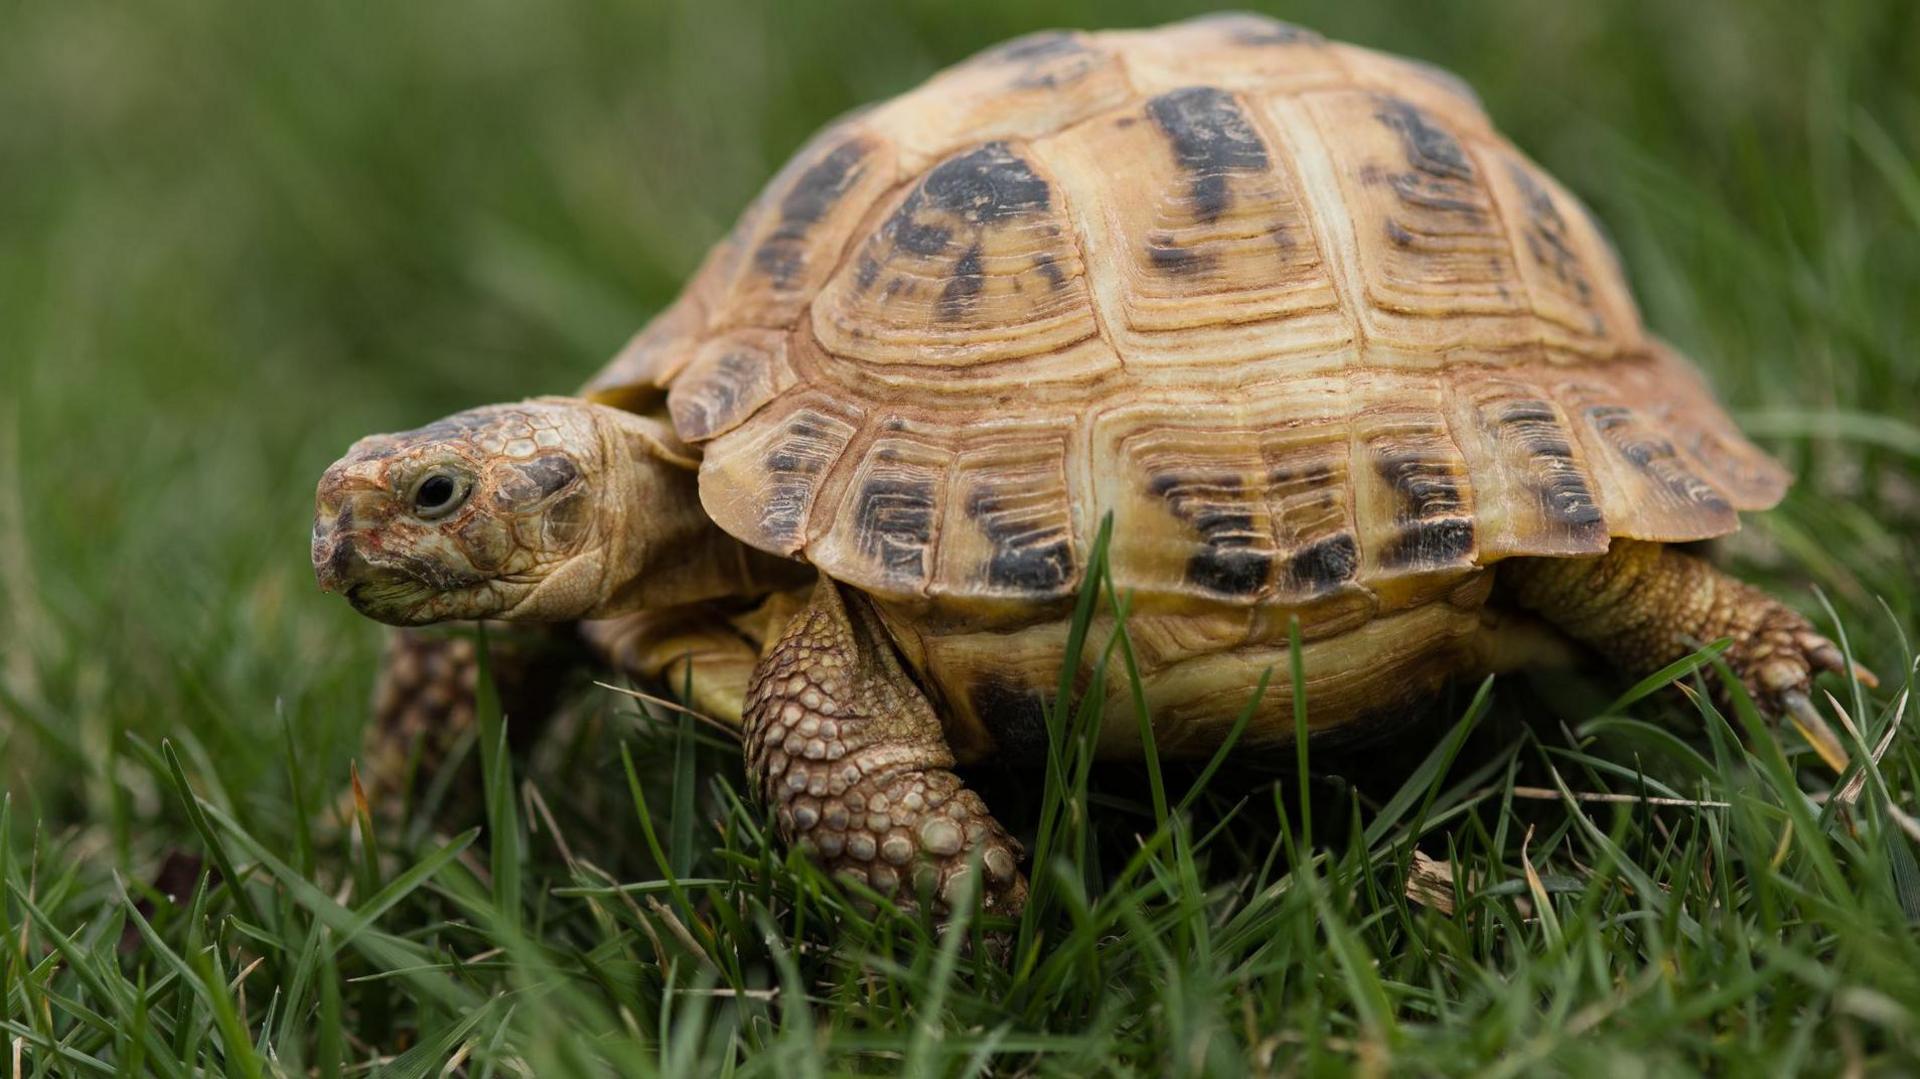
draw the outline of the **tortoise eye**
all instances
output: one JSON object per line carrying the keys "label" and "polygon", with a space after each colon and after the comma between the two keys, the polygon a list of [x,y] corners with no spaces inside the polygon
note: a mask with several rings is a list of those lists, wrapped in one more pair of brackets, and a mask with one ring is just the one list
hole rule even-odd
{"label": "tortoise eye", "polygon": [[443,473],[434,473],[427,476],[416,489],[413,498],[413,505],[416,512],[423,517],[437,517],[453,510],[464,500],[465,491],[460,483],[453,477]]}

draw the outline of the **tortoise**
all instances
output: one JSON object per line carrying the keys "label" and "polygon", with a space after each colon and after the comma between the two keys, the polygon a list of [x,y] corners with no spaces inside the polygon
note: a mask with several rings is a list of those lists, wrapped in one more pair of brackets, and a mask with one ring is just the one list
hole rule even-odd
{"label": "tortoise", "polygon": [[[604,618],[593,635],[647,671],[664,667],[660,628],[714,603],[750,604],[815,581],[791,616],[765,619],[749,647],[716,628],[730,657],[708,694],[741,718],[749,776],[785,840],[884,894],[948,898],[977,863],[988,907],[1016,911],[1025,897],[1020,848],[952,767],[1042,755],[1073,613],[1103,518],[1112,520],[1105,572],[1123,594],[1159,754],[1200,755],[1216,749],[1266,672],[1277,672],[1246,729],[1246,745],[1292,743],[1289,634],[1298,625],[1312,740],[1390,737],[1446,679],[1597,655],[1633,675],[1654,671],[1721,637],[1728,666],[1762,707],[1837,752],[1807,693],[1817,672],[1848,672],[1840,650],[1792,609],[1683,549],[1778,503],[1790,474],[1740,434],[1689,361],[1644,328],[1603,230],[1575,197],[1498,134],[1471,90],[1450,74],[1261,17],[1234,14],[1137,31],[1040,33],[994,47],[893,100],[834,122],[796,154],[668,306],[576,397],[544,397],[470,410],[410,432],[361,439],[320,480],[311,554],[321,586],[395,626],[480,618],[532,623]],[[1097,733],[1104,757],[1139,755],[1138,724],[1116,721]]]}

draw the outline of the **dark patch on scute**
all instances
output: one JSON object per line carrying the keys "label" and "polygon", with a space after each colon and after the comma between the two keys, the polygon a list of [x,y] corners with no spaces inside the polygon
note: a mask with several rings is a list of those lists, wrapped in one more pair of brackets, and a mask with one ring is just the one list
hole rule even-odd
{"label": "dark patch on scute", "polygon": [[676,395],[670,402],[671,409],[676,428],[687,440],[699,440],[710,436],[718,425],[719,417],[732,410],[737,394],[737,386],[730,381],[722,379],[702,388],[697,397]]}
{"label": "dark patch on scute", "polygon": [[1552,423],[1557,422],[1557,417],[1549,405],[1543,400],[1524,400],[1508,404],[1501,413],[1499,421],[1503,424],[1511,424]]}
{"label": "dark patch on scute", "polygon": [[1014,67],[1018,73],[1012,84],[1013,90],[1051,90],[1085,77],[1100,62],[1100,56],[1082,38],[1067,31],[1042,31],[1033,35],[1021,36],[986,53],[987,62]]}
{"label": "dark patch on scute", "polygon": [[764,462],[771,479],[769,492],[761,506],[760,524],[767,537],[777,543],[798,543],[804,513],[813,491],[815,479],[826,467],[838,447],[829,448],[822,440],[824,431],[803,415],[790,421],[783,440],[768,452]]}
{"label": "dark patch on scute", "polygon": [[1004,142],[991,142],[939,164],[929,173],[918,190],[931,208],[942,210],[970,224],[984,226],[1045,211],[1050,207],[1050,185]]}
{"label": "dark patch on scute", "polygon": [[1185,571],[1185,579],[1193,585],[1219,594],[1238,596],[1257,594],[1265,586],[1273,561],[1269,554],[1255,549],[1229,548],[1212,548],[1196,553],[1189,558]]}
{"label": "dark patch on scute", "polygon": [[1457,565],[1468,558],[1474,549],[1475,533],[1473,522],[1467,518],[1456,517],[1417,521],[1403,527],[1383,555],[1383,563],[1396,568],[1443,567]]}
{"label": "dark patch on scute", "polygon": [[1535,399],[1510,402],[1498,413],[1498,422],[1518,445],[1529,464],[1528,477],[1546,516],[1577,534],[1593,532],[1603,525],[1604,518],[1573,457],[1572,447],[1555,412],[1547,402]]}
{"label": "dark patch on scute", "polygon": [[950,321],[962,318],[970,313],[984,287],[981,245],[976,243],[964,252],[954,264],[947,282],[942,291],[937,310],[942,319]]}
{"label": "dark patch on scute", "polygon": [[1293,554],[1286,562],[1285,577],[1291,592],[1315,596],[1332,592],[1356,576],[1359,564],[1358,548],[1353,536],[1343,533],[1316,541]]}
{"label": "dark patch on scute", "polygon": [[862,487],[855,508],[859,552],[879,567],[890,578],[905,583],[922,581],[927,575],[927,553],[931,544],[934,507],[933,484],[928,480],[872,477]]}
{"label": "dark patch on scute", "polygon": [[1218,88],[1199,86],[1175,90],[1149,100],[1146,110],[1171,143],[1176,161],[1189,177],[1189,193],[1196,219],[1204,223],[1216,222],[1230,206],[1229,178],[1233,175],[1265,171],[1269,166],[1268,151],[1232,95]]}
{"label": "dark patch on scute", "polygon": [[1391,242],[1398,246],[1407,247],[1413,245],[1414,239],[1412,234],[1392,218],[1388,216],[1384,223],[1386,235]]}
{"label": "dark patch on scute", "polygon": [[989,561],[988,580],[991,585],[1020,592],[1043,595],[1058,592],[1073,576],[1073,563],[1071,547],[1065,536],[1040,534],[1035,536],[1014,537],[1004,541],[996,538],[994,552]]}
{"label": "dark patch on scute", "polygon": [[987,583],[992,587],[1033,594],[1055,594],[1074,577],[1075,569],[1071,540],[1064,529],[1012,511],[1011,501],[984,487],[973,492],[966,505],[967,516],[979,524],[992,549],[987,566]]}
{"label": "dark patch on scute", "polygon": [[1066,287],[1066,276],[1052,253],[1043,252],[1034,257],[1034,266],[1046,280],[1050,289],[1056,290]]}
{"label": "dark patch on scute", "polygon": [[918,256],[930,258],[943,254],[952,239],[952,231],[942,226],[922,223],[913,219],[913,214],[917,212],[920,202],[911,195],[889,222],[886,230],[898,248]]}
{"label": "dark patch on scute", "polygon": [[1038,691],[1006,681],[995,675],[980,675],[967,691],[969,701],[976,716],[995,741],[998,757],[1008,760],[1036,761],[1045,759],[1049,744],[1046,701]]}
{"label": "dark patch on scute", "polygon": [[1086,51],[1086,45],[1070,31],[1050,30],[1030,33],[993,46],[975,55],[971,62],[1000,63],[1018,63],[1067,55]]}
{"label": "dark patch on scute", "polygon": [[811,489],[807,483],[790,481],[774,484],[769,497],[761,507],[760,526],[767,536],[778,542],[792,542],[798,539],[807,498]]}
{"label": "dark patch on scute", "polygon": [[804,171],[782,198],[778,225],[754,252],[754,265],[783,287],[793,284],[804,266],[807,233],[857,181],[860,175],[860,165],[868,151],[867,145],[858,138],[837,145]]}
{"label": "dark patch on scute", "polygon": [[1183,24],[1215,28],[1232,44],[1258,46],[1324,43],[1324,37],[1317,32],[1276,19],[1250,12],[1225,12],[1201,16],[1187,21]]}
{"label": "dark patch on scute", "polygon": [[1472,181],[1475,172],[1464,148],[1450,133],[1435,125],[1423,110],[1402,98],[1382,97],[1374,117],[1399,135],[1407,162],[1415,168],[1432,175],[1460,181]]}
{"label": "dark patch on scute", "polygon": [[1462,514],[1467,507],[1451,461],[1412,449],[1389,446],[1376,446],[1373,460],[1376,470],[1394,491],[1397,536],[1381,554],[1383,564],[1397,568],[1437,567],[1459,563],[1472,552],[1475,539],[1473,522]]}
{"label": "dark patch on scute", "polygon": [[1659,482],[1684,501],[1712,512],[1730,512],[1731,508],[1717,488],[1687,468],[1671,441],[1635,428],[1633,412],[1622,406],[1595,406],[1586,412],[1593,425],[1620,454],[1642,472]]}
{"label": "dark patch on scute", "polygon": [[1270,538],[1256,527],[1251,497],[1241,477],[1230,471],[1159,473],[1148,482],[1148,491],[1166,501],[1169,512],[1196,532],[1204,546],[1190,555],[1184,573],[1186,582],[1196,587],[1225,596],[1250,596],[1264,589],[1273,564]]}
{"label": "dark patch on scute", "polygon": [[1393,173],[1387,181],[1402,202],[1417,209],[1459,214],[1477,222],[1484,214],[1483,207],[1470,199],[1461,197],[1463,190],[1461,182],[1415,171]]}
{"label": "dark patch on scute", "polygon": [[1087,41],[1070,31],[1042,31],[1014,39],[978,54],[967,63],[1010,68],[1016,73],[1009,85],[1014,90],[1049,90],[1077,80],[1095,69],[1102,57]]}
{"label": "dark patch on scute", "polygon": [[761,375],[759,368],[765,361],[756,354],[743,351],[728,351],[716,362],[714,369],[698,381],[676,389],[669,399],[669,409],[676,428],[684,438],[697,441],[708,437],[733,417],[740,404],[740,390]]}
{"label": "dark patch on scute", "polygon": [[1460,509],[1462,504],[1458,486],[1448,462],[1419,453],[1390,449],[1378,450],[1375,457],[1375,467],[1394,489],[1401,513],[1414,518],[1426,518],[1438,516]]}
{"label": "dark patch on scute", "polygon": [[1544,475],[1536,480],[1537,490],[1543,507],[1549,516],[1577,532],[1596,530],[1604,525],[1604,516],[1584,479],[1572,467],[1569,459],[1568,467],[1546,470]]}
{"label": "dark patch on scute", "polygon": [[[949,319],[963,314],[982,288],[980,234],[1009,220],[1046,212],[1051,207],[1050,185],[1004,142],[990,142],[943,162],[927,174],[890,216],[879,234],[898,251],[924,259],[946,258],[956,241],[956,230],[973,237],[961,254],[956,256],[940,305],[941,316]],[[871,287],[880,274],[879,264],[866,254],[856,269],[856,283],[862,292]],[[899,290],[890,284],[885,297],[890,299]]]}
{"label": "dark patch on scute", "polygon": [[[1571,292],[1577,302],[1591,310],[1593,306],[1593,291],[1581,259],[1573,248],[1567,224],[1550,194],[1528,171],[1517,163],[1509,163],[1509,173],[1524,197],[1528,218],[1524,234],[1528,250],[1535,263],[1547,269],[1561,286]],[[1595,312],[1592,327],[1594,333],[1604,333],[1604,324]]]}
{"label": "dark patch on scute", "polygon": [[1212,268],[1216,261],[1211,254],[1176,245],[1167,237],[1165,242],[1156,242],[1156,237],[1150,237],[1144,249],[1149,262],[1155,270],[1177,276],[1195,276]]}

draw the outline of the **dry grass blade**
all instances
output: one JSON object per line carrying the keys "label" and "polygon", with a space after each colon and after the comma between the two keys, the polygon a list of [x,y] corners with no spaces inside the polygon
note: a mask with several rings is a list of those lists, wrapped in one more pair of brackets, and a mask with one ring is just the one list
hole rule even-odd
{"label": "dry grass blade", "polygon": [[676,939],[689,955],[695,958],[706,968],[717,970],[710,956],[671,908],[652,896],[646,898],[648,908],[664,923],[670,934]]}
{"label": "dry grass blade", "polygon": [[747,999],[763,1001],[778,1000],[781,991],[779,986],[766,989],[739,989],[721,986],[722,987],[679,987],[674,990],[675,995],[686,996],[700,996],[727,999]]}
{"label": "dry grass blade", "polygon": [[674,701],[641,691],[596,680],[595,685],[674,712],[684,714],[706,724],[736,740],[741,736],[737,726],[731,725]]}
{"label": "dry grass blade", "polygon": [[248,977],[266,962],[266,957],[262,956],[254,959],[235,975],[231,980],[228,986],[229,993],[239,993],[244,992],[243,986]]}
{"label": "dry grass blade", "polygon": [[1451,863],[1433,858],[1422,851],[1415,850],[1406,880],[1405,895],[1410,900],[1438,911],[1451,917],[1456,911],[1456,899],[1453,884],[1453,869]]}
{"label": "dry grass blade", "polygon": [[[1892,720],[1870,753],[1870,760],[1874,766],[1878,766],[1897,734],[1904,719],[1908,700],[1908,691],[1903,690],[1892,709]],[[1835,797],[1843,803],[1854,804],[1864,789],[1868,770],[1863,768],[1844,785]],[[1828,700],[1853,734],[1864,742],[1852,720],[1838,701],[1828,692]]]}
{"label": "dry grass blade", "polygon": [[578,871],[579,864],[559,824],[539,789],[530,782],[523,785],[523,799],[532,815],[542,823],[553,840],[557,851],[570,870]]}
{"label": "dry grass blade", "polygon": [[1557,946],[1562,938],[1561,928],[1546,889],[1530,858],[1530,846],[1534,833],[1534,826],[1530,824],[1523,837],[1519,853],[1519,857],[1528,887],[1535,903],[1537,914],[1546,933],[1549,944]]}
{"label": "dry grass blade", "polygon": [[[349,760],[349,793],[355,818],[371,816],[370,804],[360,777],[357,760]],[[363,837],[363,841],[371,841],[371,837]]]}
{"label": "dry grass blade", "polygon": [[[1604,792],[1572,792],[1571,797],[1576,801],[1594,803],[1633,804],[1697,808],[1727,808],[1732,804],[1724,801]],[[1521,799],[1547,801],[1563,801],[1567,796],[1558,790],[1528,786],[1514,786],[1511,796]]]}

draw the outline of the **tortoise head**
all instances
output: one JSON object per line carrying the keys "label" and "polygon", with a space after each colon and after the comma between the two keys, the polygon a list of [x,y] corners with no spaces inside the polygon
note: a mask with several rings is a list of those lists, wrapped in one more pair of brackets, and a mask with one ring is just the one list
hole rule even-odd
{"label": "tortoise head", "polygon": [[675,536],[673,524],[700,512],[691,482],[694,463],[662,423],[629,413],[563,397],[475,408],[408,432],[364,437],[326,471],[318,485],[311,554],[322,590],[340,592],[359,612],[392,625],[416,625],[452,619],[567,620],[605,611]]}

